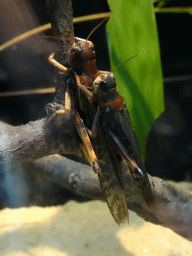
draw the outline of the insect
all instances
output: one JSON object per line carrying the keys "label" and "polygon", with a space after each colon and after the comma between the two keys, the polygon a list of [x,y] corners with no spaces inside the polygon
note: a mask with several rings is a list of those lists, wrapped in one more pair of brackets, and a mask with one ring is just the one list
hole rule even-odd
{"label": "insect", "polygon": [[150,207],[153,205],[154,201],[152,193],[151,188],[142,157],[138,146],[137,139],[131,124],[130,118],[125,102],[123,98],[118,92],[115,81],[113,73],[109,72],[107,74],[103,74],[96,78],[93,84],[93,99],[98,105],[96,113],[92,130],[93,136],[97,131],[97,123],[100,118],[106,135],[109,139],[112,145],[123,159],[124,159],[128,166],[134,179],[141,190],[143,198],[148,206]]}
{"label": "insect", "polygon": [[[79,99],[84,103],[86,98],[86,104],[80,108],[86,115],[84,119],[86,128],[93,131],[89,133],[91,139],[89,144],[92,144],[102,169],[98,173],[103,191],[110,210],[116,222],[119,224],[123,222],[128,218],[128,214],[124,188],[121,174],[119,172],[119,155],[125,160],[133,176],[142,192],[143,197],[147,205],[150,206],[153,204],[153,198],[150,185],[140,153],[135,134],[132,127],[127,109],[124,100],[118,93],[112,72],[98,71],[96,64],[96,60],[92,42],[84,39],[76,38],[70,52],[70,59],[71,69],[76,79],[77,84],[81,91],[85,95],[84,100]],[[71,70],[62,66],[53,59],[53,54],[49,59],[51,63],[67,73]],[[82,141],[84,135],[80,134]],[[113,143],[114,149],[110,148]]]}
{"label": "insect", "polygon": [[[120,176],[118,172],[119,166],[119,160],[115,152],[111,151],[109,147],[108,142],[103,130],[102,125],[97,125],[100,127],[95,138],[90,137],[90,134],[87,133],[86,140],[83,134],[83,125],[89,132],[92,128],[96,112],[96,107],[94,103],[91,99],[93,96],[93,82],[99,75],[107,73],[104,71],[100,71],[97,69],[93,43],[90,41],[83,39],[75,38],[75,42],[73,45],[69,54],[71,67],[67,68],[62,66],[53,59],[54,54],[50,56],[49,61],[58,68],[65,72],[72,73],[76,79],[78,95],[79,101],[74,104],[75,119],[76,121],[77,129],[83,142],[89,139],[89,143],[94,150],[96,156],[95,160],[99,162],[100,170],[95,170],[98,174],[102,189],[106,199],[108,206],[113,217],[118,224],[123,223],[128,219],[128,213],[126,200]],[[86,155],[90,156],[89,148],[87,148],[85,143],[83,143],[83,151]],[[68,87],[69,96],[74,103],[72,89]],[[77,112],[79,117],[81,116],[81,122],[83,123],[82,130],[77,119]],[[61,114],[66,111],[60,111]],[[89,163],[92,158],[89,157]],[[93,167],[93,162],[91,164]]]}
{"label": "insect", "polygon": [[[132,127],[128,111],[126,107],[125,102],[122,96],[118,94],[117,88],[115,82],[113,73],[105,71],[98,71],[96,67],[95,54],[91,55],[93,64],[89,66],[82,70],[82,65],[79,73],[78,69],[79,79],[77,76],[77,84],[86,95],[98,106],[97,111],[94,118],[92,129],[92,136],[97,138],[96,133],[99,128],[99,119],[101,119],[102,126],[108,139],[115,149],[121,156],[126,162],[130,169],[134,179],[141,190],[144,199],[146,203],[150,208],[153,203],[153,198],[151,188],[142,158],[134,131]],[[86,49],[84,40],[81,39],[81,44],[83,44],[83,49]],[[72,58],[72,64],[75,60]],[[90,96],[90,90],[93,93]],[[87,54],[85,59],[87,62]],[[95,68],[90,69],[90,66]],[[74,68],[77,67],[73,64]],[[72,52],[76,52],[73,49]],[[89,60],[88,63],[92,63]],[[92,73],[88,71],[91,70]],[[91,45],[91,42],[88,43]]]}

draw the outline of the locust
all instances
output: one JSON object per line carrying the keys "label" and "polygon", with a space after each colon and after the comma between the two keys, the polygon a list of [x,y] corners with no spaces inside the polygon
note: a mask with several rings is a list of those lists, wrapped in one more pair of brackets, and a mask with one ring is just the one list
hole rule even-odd
{"label": "locust", "polygon": [[[154,203],[151,187],[147,174],[145,167],[139,148],[136,136],[131,124],[129,113],[126,106],[125,102],[123,98],[118,92],[115,81],[113,72],[102,71],[96,70],[96,61],[95,56],[93,53],[92,58],[94,57],[94,66],[89,64],[90,62],[86,63],[88,68],[93,72],[82,72],[82,69],[78,70],[78,72],[81,76],[76,78],[78,85],[87,97],[91,99],[97,106],[97,110],[94,119],[92,129],[92,137],[98,138],[97,133],[100,128],[98,127],[102,126],[105,135],[107,139],[112,146],[125,161],[129,168],[133,177],[141,191],[143,198],[148,206],[151,207]],[[84,46],[79,49],[86,49],[84,40],[81,39],[81,43]],[[89,74],[88,78],[91,79],[91,83],[84,74]],[[90,90],[93,93],[90,96]],[[91,48],[93,48],[90,41]]]}
{"label": "locust", "polygon": [[[93,83],[97,77],[107,72],[98,70],[96,64],[96,58],[94,50],[94,46],[92,42],[81,38],[75,38],[75,41],[69,53],[69,61],[70,67],[68,68],[64,67],[54,59],[54,53],[49,58],[50,63],[64,72],[71,73],[76,80],[77,90],[75,94],[73,89],[69,87],[66,91],[66,95],[70,100],[73,107],[69,109],[74,113],[74,117],[76,124],[76,126],[82,141],[81,147],[85,156],[86,156],[93,169],[98,175],[103,192],[110,211],[117,224],[125,223],[128,219],[128,212],[125,194],[119,174],[119,160],[115,152],[111,151],[109,147],[108,141],[105,135],[101,124],[98,124],[99,128],[97,134],[94,138],[90,135],[97,109],[92,99],[93,95]],[[64,114],[69,111],[68,104],[67,105],[67,110],[55,111],[55,115],[60,114]],[[91,152],[94,152],[95,158],[91,158]],[[78,99],[74,103],[74,93]],[[98,163],[97,168],[95,168],[95,163]],[[80,128],[80,123],[82,124]]]}
{"label": "locust", "polygon": [[[115,221],[119,224],[126,222],[129,218],[126,200],[123,176],[120,170],[120,161],[123,159],[126,163],[133,177],[141,191],[144,200],[148,207],[151,207],[154,203],[150,184],[140,152],[136,137],[132,127],[128,111],[124,99],[118,92],[113,73],[106,71],[101,71],[97,69],[93,42],[88,40],[79,38],[75,38],[75,42],[72,46],[69,54],[70,58],[70,68],[66,68],[56,61],[53,53],[49,58],[50,63],[65,72],[71,73],[75,77],[78,90],[78,103],[74,109],[70,109],[74,114],[77,129],[83,143],[81,146],[85,155],[87,156],[94,170],[98,175],[103,192],[110,211]],[[72,94],[68,89],[66,97],[73,101]],[[56,111],[56,114],[62,114],[66,111]]]}
{"label": "locust", "polygon": [[107,137],[112,145],[121,157],[127,164],[130,170],[133,177],[141,191],[143,198],[150,209],[153,206],[154,202],[150,183],[148,178],[143,159],[142,159],[137,140],[135,133],[131,124],[129,113],[126,106],[125,102],[123,98],[118,92],[115,81],[114,74],[110,72],[107,74],[102,74],[96,78],[93,84],[93,101],[97,103],[97,111],[95,116],[94,123],[92,129],[92,136],[96,136],[98,128],[98,124],[99,120],[100,120],[104,129],[106,137]]}

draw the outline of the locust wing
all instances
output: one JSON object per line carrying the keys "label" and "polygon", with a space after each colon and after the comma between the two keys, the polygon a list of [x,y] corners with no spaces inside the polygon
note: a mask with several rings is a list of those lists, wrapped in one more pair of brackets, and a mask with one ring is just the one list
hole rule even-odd
{"label": "locust wing", "polygon": [[[117,169],[119,165],[116,164],[116,161],[118,161],[113,153],[114,152],[108,149],[110,148],[101,148],[100,146],[100,153],[96,155],[100,161],[101,168],[101,172],[98,174],[101,186],[107,203],[110,211],[117,224],[119,225],[128,221],[128,212],[126,198],[124,189],[120,170]],[[97,147],[95,147],[95,148],[97,152]]]}
{"label": "locust wing", "polygon": [[[97,134],[95,138],[91,138],[92,145],[95,152],[100,165],[101,169],[98,175],[103,192],[109,209],[115,221],[119,225],[128,221],[128,212],[126,198],[124,188],[122,182],[121,172],[120,167],[120,160],[117,154],[113,149],[109,143],[105,135],[100,119],[97,125]],[[96,109],[94,105],[80,92],[81,109],[78,110],[80,114],[84,121],[86,127],[91,130],[96,113]]]}
{"label": "locust wing", "polygon": [[126,105],[120,110],[117,110],[113,108],[108,108],[104,110],[100,110],[101,112],[101,116],[103,127],[107,136],[111,139],[110,140],[114,147],[124,160],[128,162],[131,160],[136,164],[136,171],[132,173],[133,177],[141,191],[143,198],[148,206],[151,207],[154,203],[151,187],[147,174],[145,167],[139,148],[136,136],[131,124],[130,117]]}

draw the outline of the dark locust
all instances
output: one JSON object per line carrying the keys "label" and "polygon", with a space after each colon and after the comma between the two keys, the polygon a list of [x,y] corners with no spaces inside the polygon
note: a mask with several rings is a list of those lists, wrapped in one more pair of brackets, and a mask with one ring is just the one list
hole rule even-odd
{"label": "dark locust", "polygon": [[111,213],[117,224],[124,223],[128,218],[128,212],[124,187],[123,174],[120,169],[122,159],[126,161],[128,167],[131,172],[133,177],[141,191],[146,204],[150,207],[153,203],[153,198],[150,185],[140,153],[135,134],[132,127],[127,109],[124,100],[119,94],[117,90],[112,72],[98,71],[96,64],[96,60],[93,42],[79,38],[75,38],[75,43],[73,44],[69,54],[70,58],[70,68],[66,68],[56,61],[53,54],[49,57],[49,61],[55,66],[61,70],[70,74],[76,79],[76,89],[68,85],[66,92],[65,110],[58,111],[54,114],[62,114],[72,110],[76,123],[77,129],[83,143],[81,146],[83,150],[94,170],[98,175],[107,203]]}

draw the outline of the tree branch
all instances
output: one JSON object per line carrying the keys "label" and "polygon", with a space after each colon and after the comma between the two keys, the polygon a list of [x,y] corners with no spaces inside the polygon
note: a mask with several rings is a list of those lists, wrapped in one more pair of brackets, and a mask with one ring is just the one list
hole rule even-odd
{"label": "tree branch", "polygon": [[[72,6],[72,1],[70,0],[49,0],[49,13],[51,20],[52,31],[54,36],[60,39],[56,39],[57,43],[57,47],[56,52],[54,58],[60,63],[65,66],[68,66],[69,56],[69,51],[74,41],[73,15]],[[57,80],[55,81],[56,89],[55,98],[55,102],[59,103],[64,105],[65,95],[65,86],[68,78],[68,74],[57,70]]]}
{"label": "tree branch", "polygon": [[74,37],[73,18],[72,1],[66,0],[49,0],[49,14],[51,21],[51,25],[53,33],[55,37],[59,38],[60,39],[56,39],[58,43],[57,51],[55,57],[62,65],[64,65],[68,64],[69,57],[68,53],[71,47],[71,46],[74,42]]}
{"label": "tree branch", "polygon": [[36,171],[45,176],[51,178],[55,182],[68,189],[78,194],[89,198],[105,200],[101,189],[97,174],[95,174],[93,170],[90,166],[80,163],[78,163],[63,156],[56,154],[57,155],[52,155],[48,157],[44,157],[40,159],[35,161],[31,161],[25,164],[26,169],[30,172]]}
{"label": "tree branch", "polygon": [[13,164],[16,162],[21,162],[33,159],[37,159],[51,154],[60,153],[81,155],[79,144],[79,137],[77,133],[74,121],[73,115],[69,114],[70,115],[59,115],[52,118],[45,118],[41,120],[30,122],[29,124],[16,127],[0,122],[0,160],[1,164],[6,163]]}
{"label": "tree branch", "polygon": [[[170,185],[168,181],[165,181],[157,177],[152,177],[148,174],[151,185],[155,201],[155,207],[151,210],[143,206],[143,203],[139,203],[139,192],[137,197],[134,181],[126,166],[126,179],[125,183],[128,208],[138,214],[139,216],[147,221],[169,228],[180,235],[192,242],[192,196],[190,192],[181,189],[176,185]],[[32,171],[37,171],[52,178],[56,182],[78,194],[88,197],[97,199],[104,200],[98,177],[93,171],[91,167],[73,161],[59,155],[52,155],[30,163],[27,167]]]}

